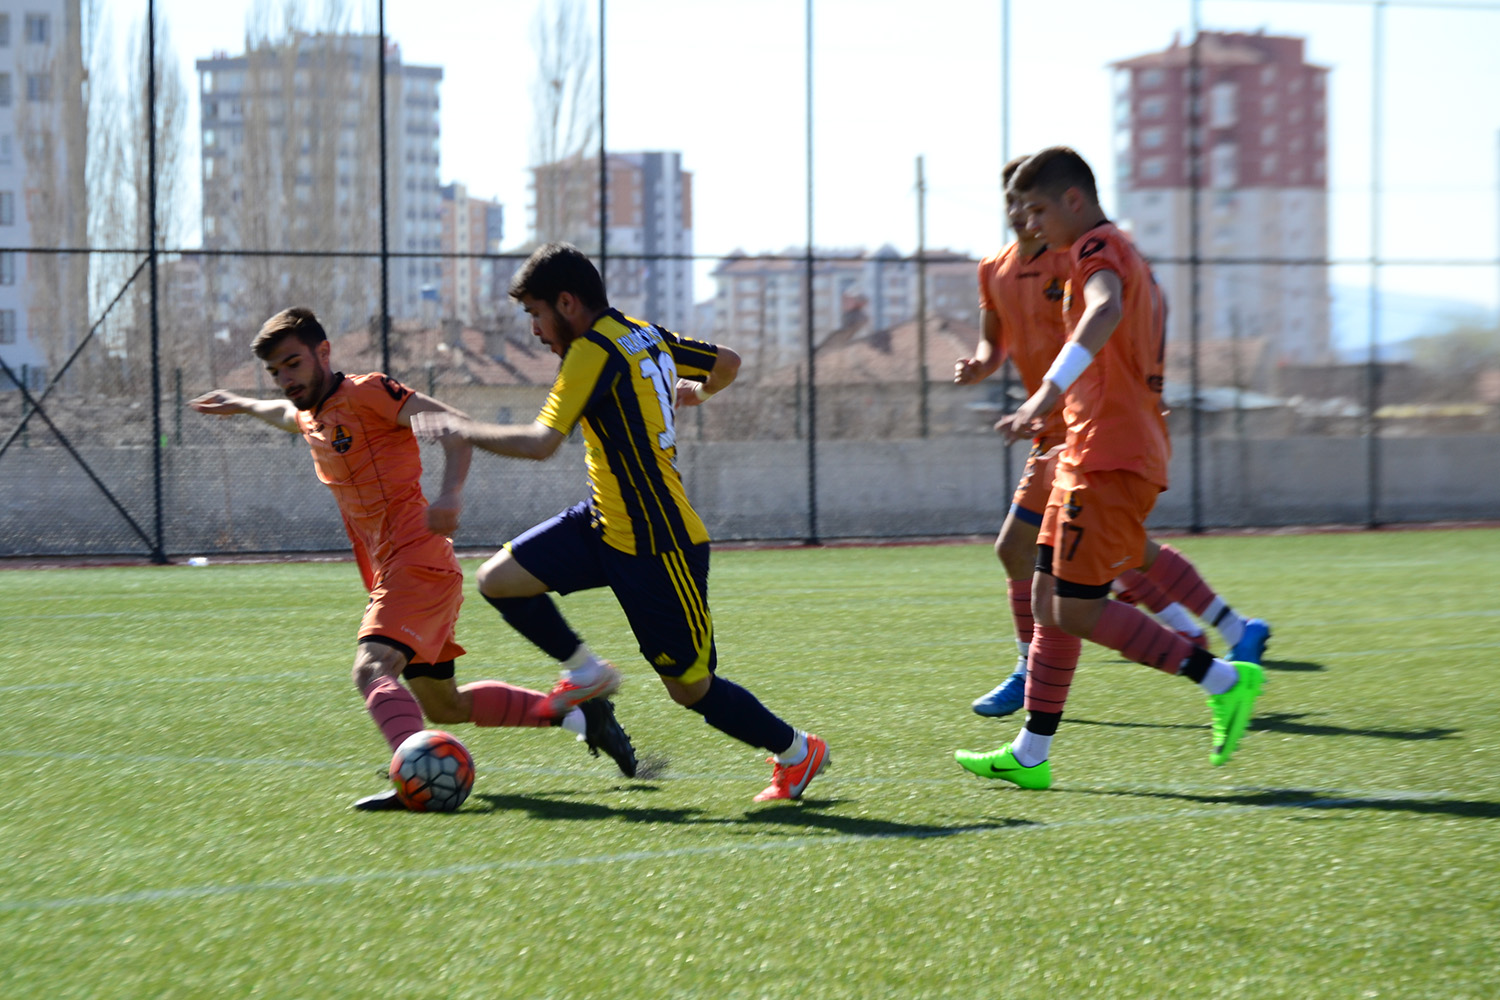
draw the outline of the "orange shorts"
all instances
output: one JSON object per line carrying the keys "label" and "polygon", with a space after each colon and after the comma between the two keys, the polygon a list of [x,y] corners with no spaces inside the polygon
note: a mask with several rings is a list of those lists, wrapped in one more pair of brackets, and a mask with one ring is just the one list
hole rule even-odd
{"label": "orange shorts", "polygon": [[1123,471],[1080,473],[1059,467],[1039,535],[1039,544],[1053,546],[1052,574],[1058,580],[1085,586],[1104,586],[1126,570],[1137,568],[1144,560],[1147,538],[1145,523],[1160,493],[1160,487],[1139,475]]}
{"label": "orange shorts", "polygon": [[455,642],[455,630],[463,598],[463,575],[461,571],[410,565],[384,566],[379,573],[358,633],[359,638],[377,636],[402,643],[414,651],[413,662],[434,664],[457,658],[466,651]]}
{"label": "orange shorts", "polygon": [[1039,525],[1048,503],[1063,441],[1055,438],[1040,438],[1035,440],[1027,459],[1026,464],[1013,496],[1013,508],[1034,516],[1019,515],[1021,520]]}

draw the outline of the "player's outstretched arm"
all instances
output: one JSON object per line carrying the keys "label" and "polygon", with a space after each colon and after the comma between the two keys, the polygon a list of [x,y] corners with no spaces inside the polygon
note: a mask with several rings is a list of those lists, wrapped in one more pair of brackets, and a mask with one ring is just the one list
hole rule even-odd
{"label": "player's outstretched arm", "polygon": [[261,400],[220,390],[213,390],[189,401],[187,405],[198,412],[211,415],[224,416],[247,414],[288,432],[298,432],[295,416],[297,408],[288,400]]}
{"label": "player's outstretched arm", "polygon": [[686,379],[679,379],[676,388],[676,403],[678,407],[700,405],[713,395],[732,384],[736,377],[741,364],[741,357],[728,347],[718,346],[715,362],[707,377],[702,382]]}
{"label": "player's outstretched arm", "polygon": [[[435,534],[450,536],[457,531],[462,505],[462,491],[472,462],[472,444],[458,435],[447,435],[438,439],[444,451],[444,465],[439,493],[429,502],[427,514],[428,529]],[[450,414],[467,419],[465,413],[420,392],[414,392],[403,405],[397,416],[397,423],[411,428],[413,415],[433,413]]]}
{"label": "player's outstretched arm", "polygon": [[418,439],[441,442],[449,437],[457,437],[483,450],[509,457],[543,460],[551,456],[566,438],[564,434],[538,420],[526,425],[504,425],[475,421],[454,411],[414,413],[411,418],[411,426]]}

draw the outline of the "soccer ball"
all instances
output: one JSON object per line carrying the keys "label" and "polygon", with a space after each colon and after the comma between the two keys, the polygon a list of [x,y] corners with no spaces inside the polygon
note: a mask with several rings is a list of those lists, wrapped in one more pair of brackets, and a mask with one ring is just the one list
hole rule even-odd
{"label": "soccer ball", "polygon": [[458,739],[446,732],[438,730],[422,730],[410,736],[395,750],[388,773],[395,786],[397,798],[408,810],[419,811],[450,812],[458,809],[469,795],[476,774],[471,754]]}

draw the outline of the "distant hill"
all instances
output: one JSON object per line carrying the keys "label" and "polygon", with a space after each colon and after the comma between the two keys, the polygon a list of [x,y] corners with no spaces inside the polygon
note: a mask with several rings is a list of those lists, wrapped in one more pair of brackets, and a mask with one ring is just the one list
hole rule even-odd
{"label": "distant hill", "polygon": [[[1440,332],[1464,319],[1493,320],[1494,312],[1468,301],[1436,295],[1420,295],[1382,290],[1379,297],[1380,319],[1379,339],[1381,360],[1405,360],[1410,356],[1405,343],[1414,337]],[[1330,284],[1332,339],[1334,349],[1341,361],[1352,362],[1367,360],[1370,334],[1369,288],[1365,286]]]}

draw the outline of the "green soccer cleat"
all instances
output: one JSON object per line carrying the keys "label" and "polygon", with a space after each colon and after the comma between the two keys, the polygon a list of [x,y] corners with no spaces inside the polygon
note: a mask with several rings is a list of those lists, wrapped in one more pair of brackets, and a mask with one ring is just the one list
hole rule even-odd
{"label": "green soccer cleat", "polygon": [[1210,758],[1212,765],[1220,766],[1227,762],[1250,723],[1255,703],[1264,685],[1265,676],[1263,668],[1257,664],[1243,661],[1233,663],[1240,677],[1234,687],[1222,694],[1207,696],[1212,715],[1213,747]]}
{"label": "green soccer cleat", "polygon": [[1010,751],[1010,744],[1006,744],[993,751],[983,753],[963,750],[956,751],[954,755],[956,761],[967,770],[982,777],[1007,781],[1026,789],[1041,790],[1049,788],[1051,783],[1050,761],[1045,760],[1031,767],[1022,766]]}

